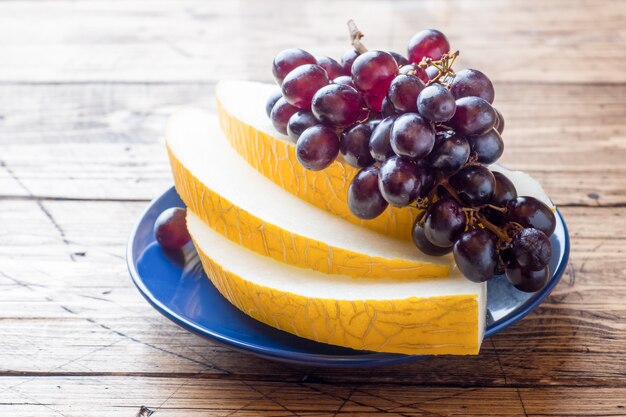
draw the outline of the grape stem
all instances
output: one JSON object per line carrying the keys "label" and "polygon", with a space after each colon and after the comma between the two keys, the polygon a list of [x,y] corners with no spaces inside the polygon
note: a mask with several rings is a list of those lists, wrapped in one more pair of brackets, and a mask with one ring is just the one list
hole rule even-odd
{"label": "grape stem", "polygon": [[350,19],[347,23],[350,35],[352,45],[356,49],[359,54],[362,54],[368,51],[361,41],[364,35],[358,28],[354,20]]}
{"label": "grape stem", "polygon": [[501,241],[506,242],[510,242],[511,238],[503,231],[498,227],[492,223],[487,220],[483,215],[478,212],[477,211],[474,215],[479,222],[486,228],[496,235]]}

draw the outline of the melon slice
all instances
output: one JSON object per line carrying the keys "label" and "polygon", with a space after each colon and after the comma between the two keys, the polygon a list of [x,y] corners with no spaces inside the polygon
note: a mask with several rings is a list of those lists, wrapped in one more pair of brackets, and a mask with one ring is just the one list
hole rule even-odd
{"label": "melon slice", "polygon": [[[166,141],[177,191],[188,207],[219,233],[236,243],[257,253],[287,264],[331,274],[347,275],[362,278],[378,278],[382,277],[412,279],[446,277],[453,262],[451,256],[433,257],[420,253],[411,242],[393,238],[353,224],[303,201],[267,179],[243,160],[228,143],[221,131],[217,119],[200,110],[186,110],[172,116],[166,132]],[[270,155],[259,153],[257,159],[267,159]]]}
{"label": "melon slice", "polygon": [[471,283],[456,271],[447,279],[429,279],[421,280],[354,278],[343,275],[330,275],[281,263],[246,249],[227,239],[205,224],[200,217],[188,210],[187,225],[206,272],[210,279],[223,296],[244,313],[268,325],[311,340],[355,349],[410,354],[445,354],[464,355],[477,354],[482,340],[486,314],[486,284]]}
{"label": "melon slice", "polygon": [[410,230],[419,211],[390,207],[377,218],[370,220],[361,220],[350,212],[347,202],[347,191],[351,181],[358,171],[339,159],[322,171],[310,171],[303,168],[297,161],[294,143],[287,137],[276,131],[264,111],[265,103],[271,92],[277,88],[275,85],[242,81],[221,81],[217,87],[218,112],[222,129],[233,147],[251,165],[262,174],[289,192],[308,202],[341,218],[393,237],[407,240],[411,239]]}

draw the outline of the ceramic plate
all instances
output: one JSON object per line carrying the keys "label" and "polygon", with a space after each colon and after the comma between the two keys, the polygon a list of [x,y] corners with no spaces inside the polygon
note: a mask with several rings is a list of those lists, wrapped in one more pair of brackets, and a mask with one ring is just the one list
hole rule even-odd
{"label": "ceramic plate", "polygon": [[[171,207],[185,207],[173,187],[150,203],[135,227],[130,238],[127,255],[128,267],[135,285],[152,306],[165,316],[186,329],[235,349],[251,353],[269,359],[313,366],[376,366],[404,362],[424,357],[353,350],[310,341],[273,328],[246,316],[221,296],[204,273],[199,259],[191,243],[178,254],[165,253],[154,240],[153,225],[156,218],[164,210]],[[553,255],[549,268],[554,273],[545,288],[539,292],[530,294],[521,292],[510,286],[502,275],[494,278],[488,282],[488,308],[487,327],[485,337],[489,337],[511,326],[536,308],[550,293],[561,277],[566,267],[569,251],[569,236],[561,214],[557,211],[557,227],[552,237]]]}

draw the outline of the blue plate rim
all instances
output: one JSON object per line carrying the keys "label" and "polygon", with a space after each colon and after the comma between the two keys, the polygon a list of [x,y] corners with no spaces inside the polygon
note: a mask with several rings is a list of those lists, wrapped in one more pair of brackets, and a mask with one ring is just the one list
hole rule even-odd
{"label": "blue plate rim", "polygon": [[[311,366],[330,367],[347,367],[391,365],[428,357],[424,355],[409,355],[380,352],[364,353],[358,356],[317,354],[293,352],[276,348],[269,348],[262,345],[243,342],[198,325],[174,312],[155,297],[145,285],[136,267],[137,261],[134,257],[133,250],[136,237],[143,221],[153,207],[170,192],[176,192],[174,185],[170,187],[150,201],[139,217],[132,229],[128,241],[126,253],[126,262],[129,273],[134,284],[142,295],[153,308],[170,320],[185,329],[238,351],[254,354],[267,359],[280,361],[300,365],[306,363]],[[540,295],[521,309],[518,313],[486,329],[484,339],[491,337],[521,320],[536,308],[548,297],[563,275],[568,264],[570,251],[570,242],[567,226],[558,208],[555,209],[564,231],[564,241],[562,259],[547,286],[542,289]]]}

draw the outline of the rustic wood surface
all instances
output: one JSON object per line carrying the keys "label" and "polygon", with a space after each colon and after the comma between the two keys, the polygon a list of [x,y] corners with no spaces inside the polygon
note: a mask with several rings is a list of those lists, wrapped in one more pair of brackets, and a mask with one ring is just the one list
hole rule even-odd
{"label": "rustic wood surface", "polygon": [[[323,416],[327,415],[406,416],[626,416],[626,38],[626,2],[605,0],[353,1],[126,1],[0,1],[0,344],[0,416],[54,416],[164,416]],[[539,179],[563,213],[570,229],[573,249],[566,275],[548,300],[527,318],[484,343],[480,356],[471,358],[434,358],[397,366],[358,370],[322,369],[278,364],[226,349],[178,328],[151,308],[133,287],[125,267],[125,244],[132,226],[148,201],[172,184],[160,135],[167,115],[179,106],[196,105],[213,109],[214,85],[221,78],[270,80],[269,63],[279,49],[293,45],[338,57],[347,46],[345,20],[355,17],[372,48],[403,50],[408,38],[418,29],[435,26],[447,33],[454,47],[462,50],[460,65],[483,69],[496,82],[497,105],[507,119],[505,165],[526,170]]]}

